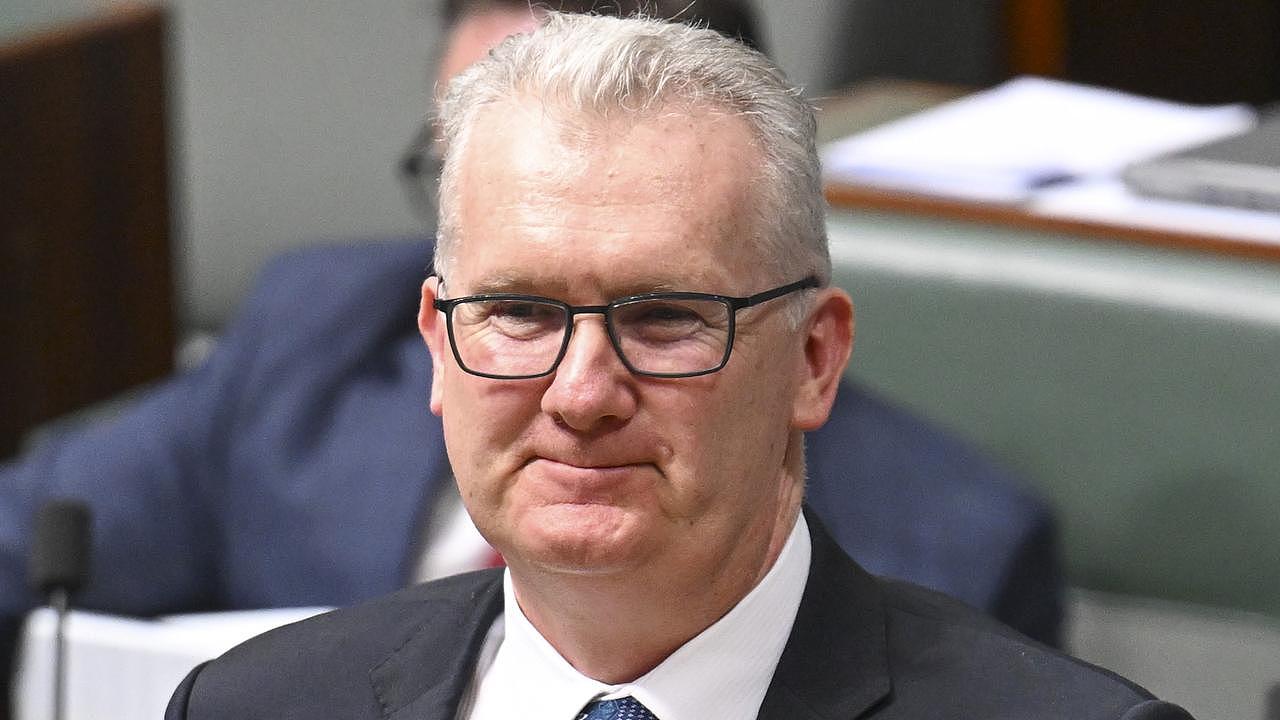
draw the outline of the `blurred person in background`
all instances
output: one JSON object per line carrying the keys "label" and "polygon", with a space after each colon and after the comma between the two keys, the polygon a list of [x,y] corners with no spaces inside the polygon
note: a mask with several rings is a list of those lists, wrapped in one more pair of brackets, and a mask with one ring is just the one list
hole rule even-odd
{"label": "blurred person in background", "polygon": [[[151,388],[116,417],[54,437],[0,470],[0,677],[7,678],[22,616],[39,602],[24,582],[32,520],[43,501],[60,496],[84,499],[94,512],[93,574],[77,604],[88,609],[137,616],[225,609],[348,604],[417,582],[493,563],[496,559],[461,507],[444,448],[440,420],[427,411],[432,364],[413,323],[419,286],[431,261],[431,242],[408,240],[319,247],[284,254],[268,265],[206,362]],[[1063,584],[1052,515],[1043,503],[959,441],[845,381],[826,426],[807,435],[807,499],[842,548],[873,572],[903,578],[954,595],[1050,645],[1059,641]],[[447,0],[444,13],[449,30],[438,68],[443,80],[471,64],[504,37],[535,28],[539,13],[524,0]],[[653,2],[549,2],[566,11],[635,12],[701,23],[762,49],[755,19],[746,5],[728,0]],[[422,180],[433,178],[429,130],[407,164]]]}

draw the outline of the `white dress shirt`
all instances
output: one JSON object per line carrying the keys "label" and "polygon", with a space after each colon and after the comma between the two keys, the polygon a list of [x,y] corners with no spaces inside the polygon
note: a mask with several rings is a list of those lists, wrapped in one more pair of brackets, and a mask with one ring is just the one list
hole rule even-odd
{"label": "white dress shirt", "polygon": [[808,575],[811,552],[809,530],[801,514],[776,561],[764,578],[726,615],[686,643],[647,674],[628,684],[608,685],[582,675],[565,660],[528,621],[516,602],[509,570],[504,577],[505,612],[493,624],[483,646],[471,683],[460,705],[458,720],[509,720],[513,717],[552,720],[574,720],[583,707],[593,700],[632,696],[646,706],[660,720],[739,720],[756,717],[791,630]]}

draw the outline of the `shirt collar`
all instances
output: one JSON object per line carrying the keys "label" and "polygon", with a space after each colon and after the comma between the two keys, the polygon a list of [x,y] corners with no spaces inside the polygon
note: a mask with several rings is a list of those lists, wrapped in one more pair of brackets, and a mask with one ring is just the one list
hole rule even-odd
{"label": "shirt collar", "polygon": [[519,716],[566,720],[573,720],[584,705],[595,699],[633,696],[662,720],[732,720],[756,716],[785,645],[799,606],[809,569],[811,551],[809,530],[801,513],[775,563],[758,585],[723,617],[683,645],[650,672],[630,684],[611,686],[582,675],[557,653],[525,617],[516,602],[509,571],[504,578],[505,614],[496,622],[491,638],[501,643],[487,670],[477,667],[479,685],[470,717],[474,720]]}

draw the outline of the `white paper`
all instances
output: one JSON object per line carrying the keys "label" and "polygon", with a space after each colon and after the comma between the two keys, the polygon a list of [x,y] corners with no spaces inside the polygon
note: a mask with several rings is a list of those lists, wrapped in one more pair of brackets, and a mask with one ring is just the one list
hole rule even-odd
{"label": "white paper", "polygon": [[[66,629],[67,665],[65,709],[67,720],[131,720],[162,717],[173,690],[193,667],[264,631],[320,613],[328,608],[291,608],[184,615],[148,620],[77,611],[70,613]],[[53,639],[55,616],[51,609],[33,611],[26,623],[18,676],[15,685],[16,720],[47,720],[52,716]]]}
{"label": "white paper", "polygon": [[1074,183],[1039,193],[1031,200],[1027,210],[1036,215],[1077,220],[1088,220],[1148,229],[1194,233],[1216,238],[1280,245],[1280,213],[1152,198],[1134,194],[1117,178]]}
{"label": "white paper", "polygon": [[1075,180],[1113,176],[1131,162],[1246,131],[1256,124],[1256,113],[1246,105],[1199,107],[1131,95],[1120,92],[1034,77],[1023,77],[832,143],[821,150],[827,179],[993,202],[1021,203],[1039,190]]}

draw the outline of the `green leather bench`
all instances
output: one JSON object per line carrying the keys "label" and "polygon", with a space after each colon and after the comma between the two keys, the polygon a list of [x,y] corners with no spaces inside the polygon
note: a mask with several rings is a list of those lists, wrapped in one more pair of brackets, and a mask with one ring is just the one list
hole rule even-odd
{"label": "green leather bench", "polygon": [[[1140,612],[1143,602],[1238,627],[1245,622],[1280,650],[1280,262],[1254,261],[886,212],[832,211],[829,222],[836,282],[850,291],[857,307],[857,330],[850,376],[967,437],[1040,490],[1058,509],[1070,583],[1081,589],[1077,614],[1094,624],[1073,635],[1101,660],[1117,656],[1105,643],[1139,642],[1136,635],[1110,638],[1096,623],[1123,617],[1130,628],[1160,614]],[[1258,683],[1280,682],[1279,652],[1269,667],[1252,668]],[[1260,695],[1243,706],[1250,715],[1264,703]]]}

